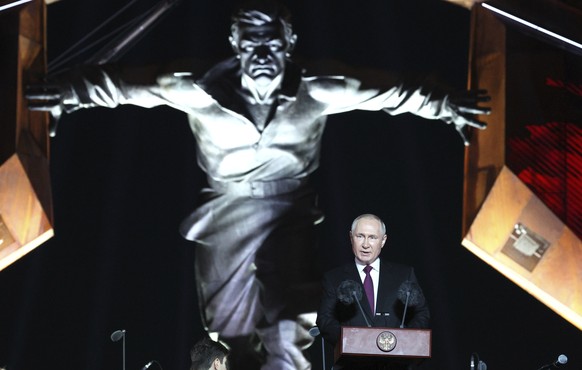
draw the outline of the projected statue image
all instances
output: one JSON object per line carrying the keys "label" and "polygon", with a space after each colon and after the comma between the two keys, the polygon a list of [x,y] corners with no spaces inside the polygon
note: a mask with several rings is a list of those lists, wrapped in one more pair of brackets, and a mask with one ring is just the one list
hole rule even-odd
{"label": "projected statue image", "polygon": [[[381,81],[382,85],[365,87],[359,79],[343,76],[307,76],[289,59],[298,37],[294,34],[286,9],[275,2],[259,2],[235,12],[229,40],[235,55],[213,67],[201,78],[183,71],[162,75],[150,83],[111,66],[86,66],[63,75],[57,90],[28,94],[32,109],[69,112],[99,106],[113,108],[124,103],[147,107],[166,105],[186,113],[196,142],[198,163],[208,176],[208,187],[201,191],[199,206],[181,223],[180,230],[185,238],[196,243],[196,279],[202,320],[208,332],[215,333],[231,348],[229,361],[233,369],[255,368],[284,370],[312,368],[303,352],[313,341],[307,331],[315,322],[305,314],[317,311],[320,275],[313,257],[316,224],[323,219],[316,203],[316,195],[309,183],[309,177],[318,167],[321,141],[327,115],[356,110],[382,110],[392,115],[409,112],[422,117],[451,123],[461,134],[465,125],[483,129],[485,124],[473,118],[473,114],[488,114],[489,110],[477,105],[488,98],[482,91],[456,95],[438,94],[420,86],[408,86],[396,81]],[[258,355],[260,366],[253,362]]]}

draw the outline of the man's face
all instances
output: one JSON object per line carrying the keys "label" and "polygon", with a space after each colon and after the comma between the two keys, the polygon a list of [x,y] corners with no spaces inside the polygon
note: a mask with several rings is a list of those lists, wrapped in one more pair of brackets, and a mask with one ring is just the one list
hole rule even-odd
{"label": "man's face", "polygon": [[283,34],[282,27],[275,25],[267,25],[263,26],[245,26],[240,29],[240,35],[238,40],[232,40],[237,43],[235,49],[240,58],[241,65],[243,72],[254,80],[259,84],[268,84],[277,76],[284,72],[286,54],[289,49],[289,46]]}
{"label": "man's face", "polygon": [[386,235],[381,233],[381,226],[380,222],[372,218],[363,218],[358,221],[354,230],[350,232],[350,236],[353,252],[358,262],[365,265],[373,263],[378,257],[387,239]]}

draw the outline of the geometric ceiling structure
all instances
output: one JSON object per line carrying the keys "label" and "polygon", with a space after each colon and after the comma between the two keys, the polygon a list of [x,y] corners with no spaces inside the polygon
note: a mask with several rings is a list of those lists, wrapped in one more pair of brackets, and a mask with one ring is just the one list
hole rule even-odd
{"label": "geometric ceiling structure", "polygon": [[465,165],[462,245],[581,330],[582,326],[582,30],[582,9],[564,1],[550,0],[531,2],[513,1],[489,1],[473,7],[470,64],[470,88],[486,88],[492,97],[492,115],[483,118],[489,123],[486,131],[472,132],[471,145],[466,151]]}
{"label": "geometric ceiling structure", "polygon": [[1,2],[4,10],[0,11],[0,95],[0,183],[0,271],[53,236],[52,198],[50,188],[49,157],[48,113],[28,111],[22,88],[29,83],[37,81],[45,75],[45,28],[46,6],[43,0],[34,0],[23,5],[17,1]]}

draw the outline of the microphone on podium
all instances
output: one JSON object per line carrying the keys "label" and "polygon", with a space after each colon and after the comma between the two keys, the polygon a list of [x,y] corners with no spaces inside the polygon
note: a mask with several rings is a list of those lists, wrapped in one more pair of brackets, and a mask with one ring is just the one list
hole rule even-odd
{"label": "microphone on podium", "polygon": [[405,280],[400,286],[398,290],[398,297],[400,301],[404,304],[404,308],[402,320],[400,328],[404,328],[404,325],[408,307],[415,307],[424,304],[424,297],[420,288],[415,282],[409,280]]}
{"label": "microphone on podium", "polygon": [[357,304],[360,312],[366,323],[367,327],[371,327],[367,317],[360,303],[363,294],[361,285],[356,282],[352,280],[344,280],[338,287],[336,292],[338,299],[345,305],[351,305],[355,301]]}

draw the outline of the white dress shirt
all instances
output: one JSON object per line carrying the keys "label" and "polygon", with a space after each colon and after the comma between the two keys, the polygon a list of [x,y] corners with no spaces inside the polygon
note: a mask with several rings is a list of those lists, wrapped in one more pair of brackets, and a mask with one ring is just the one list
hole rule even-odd
{"label": "white dress shirt", "polygon": [[[378,258],[369,266],[373,267],[370,273],[372,279],[374,291],[374,303],[375,307],[371,307],[374,314],[376,309],[377,304],[378,288],[379,281],[380,263],[380,259]],[[364,269],[366,265],[360,264],[356,259],[356,267],[360,275],[361,281],[363,283],[366,276]]]}

